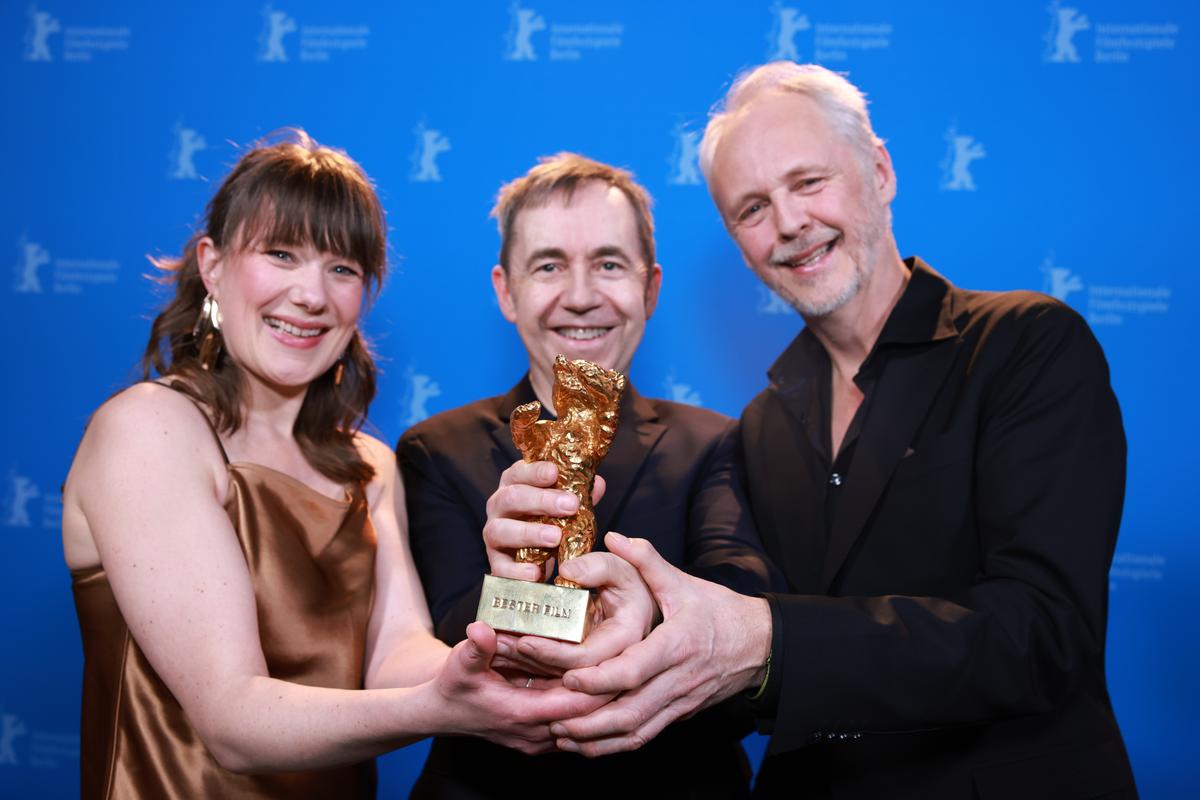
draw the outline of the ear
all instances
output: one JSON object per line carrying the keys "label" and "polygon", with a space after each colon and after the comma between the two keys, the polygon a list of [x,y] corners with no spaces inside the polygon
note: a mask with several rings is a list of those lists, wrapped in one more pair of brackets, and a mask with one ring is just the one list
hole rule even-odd
{"label": "ear", "polygon": [[516,310],[509,286],[509,278],[507,273],[501,265],[495,265],[492,270],[491,277],[493,288],[502,314],[509,323],[516,323]]}
{"label": "ear", "polygon": [[897,180],[889,153],[885,145],[881,143],[875,146],[872,175],[875,187],[882,201],[887,204],[894,200],[897,188]]}
{"label": "ear", "polygon": [[220,256],[220,252],[216,247],[211,237],[205,236],[196,243],[196,257],[200,276],[208,292],[216,297],[216,287],[223,270],[223,262]]}
{"label": "ear", "polygon": [[649,319],[656,308],[662,281],[662,269],[660,265],[655,263],[650,270],[646,286],[645,297],[645,304],[646,318]]}

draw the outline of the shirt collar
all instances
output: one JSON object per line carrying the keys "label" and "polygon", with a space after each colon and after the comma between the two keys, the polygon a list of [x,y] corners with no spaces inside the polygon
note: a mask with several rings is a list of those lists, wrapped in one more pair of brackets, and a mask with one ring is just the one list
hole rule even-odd
{"label": "shirt collar", "polygon": [[[923,344],[957,336],[958,332],[953,320],[951,284],[921,259],[914,256],[903,261],[912,274],[904,291],[891,312],[872,351],[872,356],[883,345]],[[816,380],[828,362],[828,356],[820,342],[806,327],[788,346],[768,371],[768,377],[777,390],[786,394],[804,391],[811,381]],[[864,365],[872,360],[870,355]]]}

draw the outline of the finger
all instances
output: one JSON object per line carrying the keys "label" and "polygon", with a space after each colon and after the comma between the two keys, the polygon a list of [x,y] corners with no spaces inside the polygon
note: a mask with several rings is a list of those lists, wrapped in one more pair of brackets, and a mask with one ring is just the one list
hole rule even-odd
{"label": "finger", "polygon": [[576,740],[564,737],[556,739],[556,746],[561,750],[578,753],[591,758],[639,749],[659,734],[668,725],[677,720],[680,716],[671,709],[664,709],[654,716],[649,722],[628,734],[589,740]]}
{"label": "finger", "polygon": [[493,518],[486,523],[483,530],[483,538],[486,547],[499,551],[512,551],[524,547],[557,547],[562,535],[562,530],[556,526],[551,524],[523,521],[515,519]]}
{"label": "finger", "polygon": [[460,662],[467,673],[479,673],[486,672],[495,653],[496,643],[496,635],[493,629],[486,623],[475,621],[466,628],[467,640],[454,649],[460,654]]}
{"label": "finger", "polygon": [[602,498],[606,492],[607,485],[605,479],[597,473],[594,479],[592,494],[593,505],[597,504]]}
{"label": "finger", "polygon": [[638,690],[621,695],[619,699],[585,716],[552,723],[550,732],[556,737],[571,741],[580,746],[612,739],[610,752],[639,746],[655,736],[668,724],[694,711],[697,705],[687,694],[679,694],[679,681],[674,674],[668,673],[660,676]]}
{"label": "finger", "polygon": [[508,655],[497,654],[492,660],[492,668],[498,671],[509,672],[520,672],[524,676],[529,676],[559,679],[565,669],[541,663],[535,659],[528,658],[514,651]]}
{"label": "finger", "polygon": [[531,462],[517,461],[502,473],[499,483],[500,488],[515,484],[525,484],[543,487],[553,486],[556,482],[558,477],[558,467],[551,462],[545,461]]}
{"label": "finger", "polygon": [[545,578],[543,567],[535,564],[517,562],[510,558],[501,560],[489,558],[490,568],[490,573],[498,577],[530,582],[541,582]]}
{"label": "finger", "polygon": [[635,567],[654,595],[661,603],[662,597],[678,586],[684,574],[661,557],[648,540],[629,538],[611,530],[605,537],[606,548]]}
{"label": "finger", "polygon": [[554,669],[562,671],[579,669],[596,665],[621,654],[626,648],[640,640],[636,632],[617,625],[602,624],[590,633],[583,644],[574,644],[533,637],[521,641],[516,647],[523,661],[540,665],[542,669]]}
{"label": "finger", "polygon": [[664,627],[659,627],[644,640],[629,647],[620,655],[594,666],[569,670],[563,677],[564,685],[568,688],[592,694],[616,693],[637,689],[673,665],[672,655],[677,648],[672,644],[675,637],[662,634]]}
{"label": "finger", "polygon": [[538,691],[519,689],[511,689],[512,695],[509,704],[513,714],[530,723],[548,723],[560,720],[586,717],[609,701],[615,695],[609,694],[595,696],[569,690],[562,686],[551,683]]}
{"label": "finger", "polygon": [[623,589],[636,588],[640,585],[644,586],[639,574],[631,564],[611,553],[596,551],[563,562],[560,571],[560,575],[587,588],[595,589],[606,586],[612,586]]}
{"label": "finger", "polygon": [[514,671],[505,673],[506,680],[515,688],[543,691],[555,688],[561,688],[561,680],[556,677],[549,677],[537,675],[531,675]]}
{"label": "finger", "polygon": [[516,484],[501,487],[489,498],[488,519],[503,518],[522,519],[544,515],[558,517],[574,514],[579,508],[578,498],[572,493],[562,490],[550,488],[541,488],[524,484]]}

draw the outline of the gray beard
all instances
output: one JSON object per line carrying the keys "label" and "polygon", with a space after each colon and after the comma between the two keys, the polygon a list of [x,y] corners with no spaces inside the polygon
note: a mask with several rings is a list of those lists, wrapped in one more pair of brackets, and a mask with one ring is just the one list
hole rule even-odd
{"label": "gray beard", "polygon": [[[884,208],[877,214],[869,214],[853,227],[862,233],[858,257],[853,259],[854,267],[852,274],[840,292],[820,303],[809,301],[800,296],[793,296],[782,282],[770,287],[805,319],[819,319],[834,313],[856,296],[861,289],[886,241],[890,220],[890,209]],[[844,234],[839,246],[849,248],[848,238]]]}

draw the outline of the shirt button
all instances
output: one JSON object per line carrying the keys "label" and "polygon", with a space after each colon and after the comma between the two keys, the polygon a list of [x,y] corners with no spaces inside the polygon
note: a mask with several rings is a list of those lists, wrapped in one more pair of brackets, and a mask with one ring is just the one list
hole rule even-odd
{"label": "shirt button", "polygon": [[843,482],[842,476],[837,472],[833,472],[829,478],[829,484],[836,487],[841,486]]}

